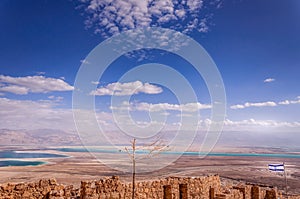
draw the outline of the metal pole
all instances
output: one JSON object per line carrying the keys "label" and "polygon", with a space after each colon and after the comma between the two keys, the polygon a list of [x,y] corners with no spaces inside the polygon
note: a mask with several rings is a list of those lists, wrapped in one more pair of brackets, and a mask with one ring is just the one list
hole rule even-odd
{"label": "metal pole", "polygon": [[136,144],[136,140],[134,137],[132,144],[132,156],[133,166],[132,170],[133,168],[132,173],[132,187],[133,185],[132,190],[132,199],[136,198],[135,197],[135,181],[136,167],[135,169],[136,165],[135,156]]}
{"label": "metal pole", "polygon": [[287,191],[287,179],[286,172],[285,163],[283,162],[284,171],[285,181],[285,190],[286,196],[288,194]]}

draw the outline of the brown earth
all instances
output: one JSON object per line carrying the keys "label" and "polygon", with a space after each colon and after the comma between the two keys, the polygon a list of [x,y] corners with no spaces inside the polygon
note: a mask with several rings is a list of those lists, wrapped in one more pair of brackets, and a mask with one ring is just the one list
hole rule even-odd
{"label": "brown earth", "polygon": [[[285,184],[284,175],[268,171],[267,164],[275,162],[286,162],[286,167],[288,187],[288,192],[300,194],[300,159],[296,158],[285,159],[279,158],[253,157],[206,157],[202,159],[195,156],[183,156],[172,164],[156,172],[137,174],[137,181],[152,180],[169,176],[201,176],[211,174],[219,174],[223,183],[231,183],[245,182],[278,187],[280,190],[284,190]],[[122,181],[131,181],[131,173],[124,173],[110,168],[98,162],[93,156],[88,153],[71,152],[60,152],[49,150],[40,152],[46,152],[64,154],[71,157],[66,158],[44,159],[50,163],[38,166],[14,167],[0,167],[0,183],[13,182],[25,182],[36,181],[47,178],[56,178],[59,183],[66,184],[72,184],[79,187],[81,180],[89,180],[98,179],[106,176],[119,175]]]}

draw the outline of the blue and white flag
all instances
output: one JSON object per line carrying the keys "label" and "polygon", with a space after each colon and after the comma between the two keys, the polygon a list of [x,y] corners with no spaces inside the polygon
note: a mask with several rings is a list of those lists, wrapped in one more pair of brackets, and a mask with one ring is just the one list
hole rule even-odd
{"label": "blue and white flag", "polygon": [[268,166],[270,171],[274,171],[283,172],[284,170],[284,164],[269,164]]}

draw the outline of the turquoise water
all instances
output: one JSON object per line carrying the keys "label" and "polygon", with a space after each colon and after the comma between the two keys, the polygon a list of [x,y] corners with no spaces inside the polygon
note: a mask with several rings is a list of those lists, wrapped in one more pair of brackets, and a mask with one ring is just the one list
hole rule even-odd
{"label": "turquoise water", "polygon": [[[277,154],[263,153],[208,153],[207,156],[215,156],[232,157],[265,157],[282,158],[300,158],[300,155],[294,154],[281,154],[275,153]],[[191,152],[185,152],[184,155],[205,155],[205,153]]]}
{"label": "turquoise water", "polygon": [[[41,158],[56,158],[69,157],[67,156],[58,154],[44,153],[31,153],[33,152],[28,153],[20,152],[18,153],[14,151],[0,151],[0,167],[15,166],[35,166],[43,164],[47,163],[46,162],[40,161],[30,161],[12,160],[6,160],[8,159],[19,159],[32,158],[36,159]],[[5,160],[1,160],[1,159],[5,159]]]}
{"label": "turquoise water", "polygon": [[[11,160],[6,159],[14,159],[35,158],[54,158],[69,157],[65,155],[46,153],[31,153],[33,152],[28,153],[20,152],[22,153],[17,153],[13,151],[0,151],[0,163],[0,167],[15,166],[36,166],[46,164],[46,162],[40,161],[33,161]],[[278,153],[215,153],[217,152],[211,153],[187,152],[183,152],[166,151],[159,154],[162,155],[180,155],[180,154],[188,156],[204,156],[202,155],[221,157],[257,157],[278,158],[300,158],[300,154]],[[88,149],[84,148],[58,148],[57,151],[64,152],[88,152],[103,153],[118,154],[125,153],[127,152],[115,149],[91,148]],[[136,153],[141,154],[147,154],[147,151],[136,151]],[[5,158],[5,160],[1,160],[1,159]]]}
{"label": "turquoise water", "polygon": [[0,167],[15,166],[36,166],[41,165],[46,163],[47,162],[37,161],[27,161],[11,160],[3,160],[1,161],[0,162]]}
{"label": "turquoise water", "polygon": [[[279,158],[300,158],[300,154],[277,153],[209,153],[189,152],[176,152],[169,151],[160,153],[162,155],[178,155],[183,154],[181,155],[196,156],[201,156],[205,155],[210,156],[229,157],[260,157]],[[126,153],[126,152],[118,150],[108,150],[96,148],[92,148],[88,149],[84,148],[61,148],[56,150],[66,152],[87,152],[106,153]],[[149,152],[145,151],[136,151],[136,153],[143,154],[143,153],[147,154]]]}
{"label": "turquoise water", "polygon": [[23,152],[17,153],[14,151],[0,151],[0,159],[3,158],[55,158],[62,157],[66,157],[68,156],[58,154],[42,153],[35,153],[29,152],[31,153],[25,153]]}

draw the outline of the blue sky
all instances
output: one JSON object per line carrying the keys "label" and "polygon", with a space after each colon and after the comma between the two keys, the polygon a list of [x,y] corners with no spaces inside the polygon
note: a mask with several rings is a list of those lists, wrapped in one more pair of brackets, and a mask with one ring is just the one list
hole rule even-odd
{"label": "blue sky", "polygon": [[[299,116],[300,97],[299,80],[300,68],[300,2],[296,0],[251,0],[181,1],[181,4],[176,1],[158,1],[157,5],[151,1],[124,1],[116,0],[112,4],[90,0],[83,1],[53,0],[1,0],[0,5],[0,95],[1,117],[0,128],[15,129],[29,129],[54,128],[75,131],[72,113],[72,93],[77,72],[88,54],[100,43],[111,36],[127,30],[148,26],[155,26],[174,29],[191,37],[203,46],[215,62],[222,76],[227,95],[227,112],[223,130],[248,131],[299,132],[300,126]],[[132,111],[133,118],[137,123],[146,125],[149,120],[147,109],[152,106],[164,112],[167,117],[166,129],[176,129],[180,123],[180,110],[185,110],[186,104],[180,104],[174,95],[165,86],[143,81],[137,77],[135,81],[117,83],[122,74],[136,66],[154,61],[171,66],[176,69],[190,81],[198,98],[198,102],[192,102],[193,111],[187,110],[188,113],[199,111],[201,116],[199,121],[200,127],[206,128],[210,121],[210,97],[205,84],[186,61],[167,53],[162,55],[155,51],[148,51],[152,55],[140,61],[136,57],[124,56],[114,62],[100,81],[96,102],[97,116],[100,124],[106,129],[115,129],[110,107],[110,97],[118,95],[110,89],[118,83],[120,96],[132,95],[130,103],[123,106]],[[131,16],[125,20],[117,20],[118,17]],[[133,94],[137,84],[140,90]],[[126,8],[133,9],[126,15]]]}

